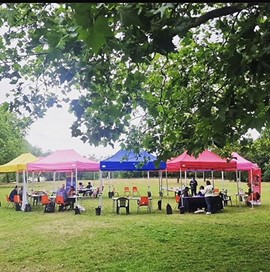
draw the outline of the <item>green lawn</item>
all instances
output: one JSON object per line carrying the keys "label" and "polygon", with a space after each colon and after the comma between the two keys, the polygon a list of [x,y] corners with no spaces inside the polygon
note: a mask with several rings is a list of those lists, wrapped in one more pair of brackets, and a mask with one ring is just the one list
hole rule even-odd
{"label": "green lawn", "polygon": [[[105,188],[103,196],[103,209],[101,217],[95,214],[95,209],[98,205],[98,199],[84,199],[79,202],[87,210],[79,215],[74,215],[74,211],[56,212],[51,214],[43,213],[43,206],[34,206],[31,213],[19,212],[12,208],[5,208],[5,195],[9,193],[14,184],[0,186],[0,196],[2,204],[0,211],[1,218],[0,223],[1,232],[0,261],[1,271],[34,271],[150,271],[257,271],[270,271],[270,263],[269,259],[270,251],[268,243],[270,239],[268,231],[270,218],[268,197],[270,193],[270,183],[263,183],[262,198],[262,206],[251,208],[244,206],[235,205],[236,183],[227,181],[223,184],[219,181],[215,181],[215,187],[228,188],[233,200],[233,207],[228,206],[220,213],[208,216],[203,214],[180,214],[176,211],[171,215],[166,215],[165,206],[168,201],[175,208],[175,201],[172,193],[164,194],[161,211],[157,210],[158,192],[158,179],[129,179],[121,180],[105,181]],[[143,207],[138,215],[136,201],[131,201],[131,215],[117,215],[112,212],[112,200],[108,198],[108,188],[113,185],[121,193],[124,187],[136,185],[142,195],[146,193],[149,184],[153,195],[153,212],[149,215]],[[62,182],[35,183],[33,189],[52,190],[60,186]],[[179,186],[175,180],[169,180],[169,187]],[[94,181],[94,185],[98,187],[99,181]],[[241,188],[246,189],[246,184],[242,183]],[[199,180],[199,185],[203,184],[203,180]]]}

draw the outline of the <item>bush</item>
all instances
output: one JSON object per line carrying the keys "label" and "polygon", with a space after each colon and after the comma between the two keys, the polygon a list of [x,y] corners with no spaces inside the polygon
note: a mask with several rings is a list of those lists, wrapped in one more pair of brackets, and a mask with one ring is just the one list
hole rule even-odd
{"label": "bush", "polygon": [[268,168],[263,172],[262,179],[264,182],[269,182],[270,180],[270,169]]}

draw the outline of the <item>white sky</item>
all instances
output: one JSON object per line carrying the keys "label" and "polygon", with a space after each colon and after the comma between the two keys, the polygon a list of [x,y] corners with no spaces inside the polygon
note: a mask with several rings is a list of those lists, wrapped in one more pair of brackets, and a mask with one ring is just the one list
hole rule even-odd
{"label": "white sky", "polygon": [[75,117],[68,112],[68,106],[66,105],[62,108],[50,108],[47,112],[45,118],[39,119],[32,125],[28,135],[26,138],[30,144],[42,148],[43,151],[51,150],[52,151],[64,149],[73,149],[79,153],[84,156],[94,155],[96,159],[103,159],[108,157],[114,154],[119,150],[118,144],[115,149],[108,147],[104,147],[102,146],[98,147],[90,146],[89,143],[84,143],[78,138],[72,137],[70,128],[74,120],[75,122]]}

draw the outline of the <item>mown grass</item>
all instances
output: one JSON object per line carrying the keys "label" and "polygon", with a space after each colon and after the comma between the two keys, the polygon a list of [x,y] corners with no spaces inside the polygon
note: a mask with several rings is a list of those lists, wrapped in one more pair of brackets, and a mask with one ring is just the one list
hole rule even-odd
{"label": "mown grass", "polygon": [[[158,180],[154,179],[121,180],[105,181],[105,190],[103,196],[103,210],[101,216],[96,216],[95,209],[98,205],[98,199],[83,199],[80,203],[87,210],[78,216],[71,211],[63,212],[56,212],[52,214],[43,213],[43,206],[34,206],[32,212],[28,213],[15,211],[15,208],[5,208],[5,194],[9,193],[14,185],[0,185],[0,196],[2,204],[0,211],[0,263],[1,271],[32,271],[120,271],[225,271],[269,271],[269,241],[270,235],[268,231],[270,218],[268,198],[270,191],[270,184],[263,182],[262,205],[258,207],[250,208],[235,203],[236,184],[232,182],[221,183],[221,181],[215,181],[215,186],[228,188],[233,200],[233,207],[228,206],[220,213],[208,216],[203,214],[180,214],[176,211],[171,215],[166,215],[165,206],[168,202],[175,208],[173,193],[164,193],[161,212],[157,209],[158,193]],[[137,205],[135,201],[131,201],[131,215],[116,215],[112,210],[112,200],[108,198],[108,188],[113,184],[120,193],[125,186],[137,185],[141,194],[146,194],[149,184],[153,195],[153,212],[149,215],[144,208],[137,215]],[[34,189],[56,189],[62,182],[54,183],[46,182],[34,184]],[[169,187],[179,186],[175,180],[169,180]],[[240,186],[246,189],[246,183]],[[100,182],[94,181],[95,186]],[[203,185],[203,180],[198,182]]]}

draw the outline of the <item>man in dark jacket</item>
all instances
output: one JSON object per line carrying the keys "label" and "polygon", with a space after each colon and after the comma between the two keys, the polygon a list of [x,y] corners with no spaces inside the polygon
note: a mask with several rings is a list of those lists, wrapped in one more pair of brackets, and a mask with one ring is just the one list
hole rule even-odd
{"label": "man in dark jacket", "polygon": [[190,182],[191,194],[192,196],[196,196],[197,194],[197,188],[198,184],[194,176],[192,176],[192,178]]}

